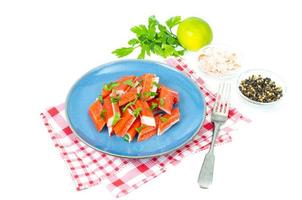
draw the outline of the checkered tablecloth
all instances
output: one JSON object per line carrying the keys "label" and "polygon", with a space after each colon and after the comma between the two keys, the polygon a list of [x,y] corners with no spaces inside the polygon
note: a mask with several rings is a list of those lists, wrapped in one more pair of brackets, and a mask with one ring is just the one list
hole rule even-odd
{"label": "checkered tablecloth", "polygon": [[[209,147],[213,126],[209,118],[215,99],[214,95],[206,88],[203,80],[188,66],[180,59],[173,59],[166,60],[168,64],[182,72],[194,80],[204,94],[207,108],[206,117],[203,125],[194,139],[181,148],[171,153],[157,157],[142,159],[128,159],[115,157],[96,151],[79,140],[70,128],[65,116],[64,104],[62,104],[48,108],[45,112],[41,113],[41,116],[55,147],[59,151],[61,156],[66,163],[70,171],[72,178],[76,184],[76,189],[80,190],[88,188],[100,183],[106,184],[108,189],[118,198],[125,195],[158,176],[166,171],[168,166],[175,166],[187,156],[205,149]],[[233,129],[232,127],[239,122],[248,122],[249,120],[243,116],[233,108],[229,111],[229,118],[222,130],[217,138],[216,145],[232,141],[229,134]]]}

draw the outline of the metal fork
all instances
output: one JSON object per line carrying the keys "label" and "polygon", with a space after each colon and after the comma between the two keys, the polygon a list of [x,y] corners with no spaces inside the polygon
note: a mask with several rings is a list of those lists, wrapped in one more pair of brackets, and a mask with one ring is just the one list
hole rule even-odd
{"label": "metal fork", "polygon": [[209,151],[206,155],[198,177],[198,183],[201,188],[207,189],[211,184],[213,179],[214,163],[215,159],[214,152],[214,147],[216,139],[217,136],[221,126],[226,122],[229,110],[230,102],[230,95],[231,87],[230,83],[220,83],[219,87],[211,116],[211,120],[214,124],[214,128],[211,145]]}

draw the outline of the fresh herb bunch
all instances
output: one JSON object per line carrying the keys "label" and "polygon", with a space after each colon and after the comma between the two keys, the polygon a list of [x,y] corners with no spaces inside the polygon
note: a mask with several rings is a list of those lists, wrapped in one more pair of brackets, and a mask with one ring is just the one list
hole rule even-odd
{"label": "fresh herb bunch", "polygon": [[140,52],[137,58],[140,59],[144,59],[147,53],[148,57],[152,53],[165,58],[169,56],[174,56],[176,57],[184,55],[185,49],[181,45],[178,40],[176,35],[172,33],[172,28],[181,22],[181,17],[179,16],[172,17],[165,22],[165,25],[160,24],[154,16],[150,16],[148,20],[148,25],[140,25],[132,27],[131,31],[136,34],[136,38],[131,39],[128,41],[129,47],[124,47],[117,49],[112,52],[114,54],[118,57],[123,57],[128,55],[132,53],[135,49],[140,48]]}

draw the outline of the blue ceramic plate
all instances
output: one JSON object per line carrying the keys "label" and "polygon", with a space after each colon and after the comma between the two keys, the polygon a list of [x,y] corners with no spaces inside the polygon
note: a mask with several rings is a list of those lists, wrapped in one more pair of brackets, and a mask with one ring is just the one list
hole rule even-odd
{"label": "blue ceramic plate", "polygon": [[[196,134],[203,122],[205,117],[205,102],[204,97],[198,87],[187,77],[180,72],[164,64],[152,61],[140,60],[121,60],[111,63],[105,64],[90,71],[77,81],[70,91],[67,98],[66,105],[66,114],[72,128],[79,138],[88,145],[95,149],[108,154],[121,157],[134,158],[139,158],[156,156],[164,154],[179,148],[191,140]],[[153,73],[160,77],[160,83],[165,85],[179,92],[180,101],[178,104],[181,116],[181,120],[162,135],[160,136],[154,136],[148,140],[140,142],[132,141],[130,144],[119,137],[113,136],[109,137],[107,128],[104,128],[101,132],[97,132],[88,114],[88,109],[90,105],[100,93],[104,84],[114,81],[123,76],[130,75],[134,75],[138,76],[146,73]]]}

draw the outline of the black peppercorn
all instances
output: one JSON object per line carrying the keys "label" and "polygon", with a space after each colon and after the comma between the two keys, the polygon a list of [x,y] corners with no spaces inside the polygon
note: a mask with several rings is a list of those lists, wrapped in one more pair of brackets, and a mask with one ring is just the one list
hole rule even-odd
{"label": "black peppercorn", "polygon": [[282,89],[279,85],[278,87],[275,82],[271,80],[271,78],[266,77],[264,78],[260,75],[251,75],[246,79],[242,80],[239,86],[239,89],[243,95],[252,100],[263,103],[268,103],[276,101],[282,97],[283,93]]}

